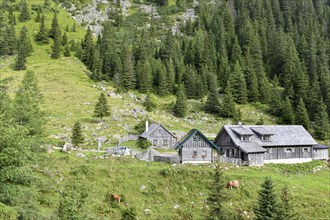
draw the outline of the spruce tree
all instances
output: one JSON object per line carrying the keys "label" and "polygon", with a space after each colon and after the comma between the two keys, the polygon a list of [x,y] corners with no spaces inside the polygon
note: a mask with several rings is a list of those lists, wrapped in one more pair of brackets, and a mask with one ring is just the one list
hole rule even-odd
{"label": "spruce tree", "polygon": [[48,36],[47,32],[45,28],[45,18],[44,14],[41,16],[40,25],[39,31],[35,38],[36,41],[41,44],[48,44],[49,42]]}
{"label": "spruce tree", "polygon": [[209,197],[208,195],[207,203],[209,206],[209,213],[207,217],[208,220],[221,220],[226,219],[226,217],[223,209],[223,205],[228,199],[227,193],[225,188],[226,184],[225,180],[223,176],[223,171],[219,163],[217,163],[213,176],[213,180],[209,188],[210,192]]}
{"label": "spruce tree", "polygon": [[146,93],[151,89],[152,85],[152,71],[151,66],[148,60],[139,60],[137,64],[137,72],[138,88],[140,92],[145,93]]}
{"label": "spruce tree", "polygon": [[61,54],[61,45],[62,47],[61,40],[61,34],[59,30],[56,30],[54,37],[54,42],[52,46],[52,51],[51,58],[56,59],[60,58]]}
{"label": "spruce tree", "polygon": [[64,50],[64,56],[66,57],[70,57],[70,48],[68,44],[66,44]]}
{"label": "spruce tree", "polygon": [[219,114],[220,110],[220,104],[218,91],[216,87],[215,81],[212,80],[210,86],[209,91],[205,105],[205,110],[210,113],[215,114]]}
{"label": "spruce tree", "polygon": [[20,8],[21,6],[20,10],[19,21],[23,22],[26,21],[30,20],[30,14],[27,2],[26,0],[22,0],[20,4]]}
{"label": "spruce tree", "polygon": [[31,51],[31,45],[29,41],[26,27],[25,26],[21,29],[20,34],[20,36],[18,44],[18,53],[17,58],[15,64],[15,70],[22,70],[26,69],[26,58],[29,54]]}
{"label": "spruce tree", "polygon": [[35,19],[35,22],[40,22],[41,20],[42,9],[41,5],[38,6],[37,15]]}
{"label": "spruce tree", "polygon": [[62,36],[62,46],[65,46],[67,43],[68,42],[68,38],[66,32],[64,32],[64,34]]}
{"label": "spruce tree", "polygon": [[59,25],[57,17],[57,12],[55,11],[52,21],[51,28],[49,32],[49,37],[54,38],[57,31],[59,31]]}
{"label": "spruce tree", "polygon": [[175,115],[178,117],[184,117],[187,113],[187,99],[185,94],[183,85],[180,85],[177,92],[176,97],[176,101],[174,109]]}
{"label": "spruce tree", "polygon": [[84,142],[84,137],[83,137],[81,125],[79,121],[77,121],[74,125],[72,131],[71,142],[73,145],[74,146],[80,146],[78,145]]}
{"label": "spruce tree", "polygon": [[12,25],[8,28],[7,33],[7,39],[8,51],[8,55],[14,55],[17,49],[17,42],[15,28],[13,24],[10,24]]}
{"label": "spruce tree", "polygon": [[27,71],[15,97],[14,102],[13,114],[15,122],[19,125],[24,126],[28,131],[28,135],[34,135],[41,134],[43,130],[44,119],[42,111],[40,109],[40,104],[42,99],[42,95],[40,91],[39,91],[37,79],[33,71]]}
{"label": "spruce tree", "polygon": [[261,188],[258,193],[258,198],[256,206],[254,208],[254,212],[256,216],[255,220],[275,220],[277,216],[278,205],[277,204],[277,200],[273,183],[272,182],[271,178],[267,177],[261,187]]}
{"label": "spruce tree", "polygon": [[298,216],[294,206],[293,205],[290,199],[290,197],[287,186],[285,186],[281,191],[280,198],[280,202],[278,206],[277,215],[277,220],[293,220],[298,219]]}
{"label": "spruce tree", "polygon": [[305,106],[304,102],[302,98],[300,98],[299,102],[296,108],[295,115],[295,123],[299,125],[303,125],[306,130],[309,130],[310,126],[310,122],[307,110]]}
{"label": "spruce tree", "polygon": [[329,117],[326,110],[326,107],[322,99],[321,99],[316,107],[315,121],[314,128],[314,132],[315,138],[321,140],[325,140],[329,138],[330,127],[329,124]]}
{"label": "spruce tree", "polygon": [[14,12],[14,10],[12,6],[9,8],[9,16],[8,17],[10,26],[11,25],[16,25],[16,18],[13,12]]}
{"label": "spruce tree", "polygon": [[236,116],[238,112],[235,106],[234,98],[233,97],[231,91],[231,87],[230,83],[229,83],[226,88],[224,97],[223,98],[221,105],[220,112],[220,116],[225,117],[231,118]]}
{"label": "spruce tree", "polygon": [[147,111],[149,112],[153,111],[154,108],[155,110],[156,105],[155,100],[154,102],[153,98],[150,93],[148,93],[145,100],[143,104],[143,106],[145,106]]}
{"label": "spruce tree", "polygon": [[286,97],[282,104],[282,108],[281,112],[282,114],[282,121],[283,123],[291,125],[294,124],[295,120],[292,106],[291,102],[288,96],[286,96]]}
{"label": "spruce tree", "polygon": [[102,122],[103,120],[103,118],[107,116],[110,116],[109,106],[108,105],[106,97],[104,94],[105,93],[101,93],[98,99],[98,101],[95,107],[94,112],[94,116],[96,117],[100,117],[101,119]]}

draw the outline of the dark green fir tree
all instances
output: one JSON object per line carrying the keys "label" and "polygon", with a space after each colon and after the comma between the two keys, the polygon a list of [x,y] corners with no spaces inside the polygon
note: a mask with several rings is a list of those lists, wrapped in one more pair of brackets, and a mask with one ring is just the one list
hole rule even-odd
{"label": "dark green fir tree", "polygon": [[57,16],[57,12],[55,11],[52,21],[51,28],[49,32],[49,37],[54,38],[57,31],[59,31],[59,25]]}
{"label": "dark green fir tree", "polygon": [[232,118],[237,116],[238,110],[236,109],[234,99],[231,92],[231,86],[229,82],[226,88],[225,93],[225,94],[222,101],[220,111],[220,116],[225,117]]}
{"label": "dark green fir tree", "polygon": [[145,109],[149,112],[153,111],[156,107],[156,103],[153,98],[151,94],[149,92],[146,97],[146,99],[144,103],[142,104],[147,108]]}
{"label": "dark green fir tree", "polygon": [[305,106],[304,102],[302,98],[300,98],[299,102],[296,108],[295,115],[295,123],[299,125],[303,125],[306,130],[309,130],[310,128],[310,121],[307,110]]}
{"label": "dark green fir tree", "polygon": [[256,206],[254,207],[254,211],[256,218],[254,219],[259,220],[275,220],[277,216],[278,205],[276,196],[274,186],[271,179],[270,178],[266,178],[264,182],[261,186],[261,188],[258,193],[258,198]]}
{"label": "dark green fir tree", "polygon": [[219,114],[220,110],[220,106],[219,95],[218,91],[216,87],[215,81],[211,80],[212,83],[210,84],[209,88],[209,92],[207,96],[207,99],[205,105],[205,110],[210,113],[215,114]]}
{"label": "dark green fir tree", "polygon": [[322,99],[319,102],[319,103],[316,108],[315,121],[314,128],[314,132],[315,138],[321,140],[325,140],[329,138],[330,127],[329,124],[329,117],[326,110],[326,107]]}
{"label": "dark green fir tree", "polygon": [[105,93],[101,93],[98,99],[98,101],[95,107],[94,112],[94,116],[96,117],[100,117],[101,119],[102,122],[103,120],[103,118],[107,116],[110,116],[109,106],[108,105],[106,97],[104,94]]}
{"label": "dark green fir tree", "polygon": [[38,43],[43,44],[48,44],[49,42],[48,36],[47,32],[45,28],[45,16],[43,15],[41,16],[39,32],[38,33],[35,37],[35,39]]}
{"label": "dark green fir tree", "polygon": [[56,59],[60,58],[61,54],[61,46],[62,48],[61,39],[61,34],[59,30],[58,29],[55,33],[54,38],[54,42],[52,46],[52,51],[51,58]]}
{"label": "dark green fir tree", "polygon": [[81,125],[79,121],[77,121],[74,125],[72,129],[71,144],[72,142],[73,146],[77,146],[76,147],[78,146],[84,142],[84,137],[82,133],[82,129]]}
{"label": "dark green fir tree", "polygon": [[176,97],[176,102],[174,108],[174,112],[177,117],[182,117],[186,116],[187,112],[187,99],[185,94],[183,85],[180,85],[177,92]]}
{"label": "dark green fir tree", "polygon": [[30,20],[30,14],[27,2],[26,0],[22,0],[20,3],[20,10],[19,21],[23,22],[26,21]]}
{"label": "dark green fir tree", "polygon": [[23,27],[20,32],[20,36],[18,44],[18,51],[17,58],[15,64],[15,70],[22,70],[26,69],[26,58],[32,50],[32,47],[30,41],[29,41],[26,27]]}
{"label": "dark green fir tree", "polygon": [[293,220],[300,219],[299,217],[298,219],[298,214],[296,211],[296,209],[293,204],[290,198],[290,196],[287,185],[281,191],[280,198],[280,202],[278,206],[277,215],[277,220]]}
{"label": "dark green fir tree", "polygon": [[283,101],[281,113],[282,113],[282,121],[283,123],[291,125],[295,123],[295,119],[293,110],[291,102],[288,96],[287,95],[284,101]]}

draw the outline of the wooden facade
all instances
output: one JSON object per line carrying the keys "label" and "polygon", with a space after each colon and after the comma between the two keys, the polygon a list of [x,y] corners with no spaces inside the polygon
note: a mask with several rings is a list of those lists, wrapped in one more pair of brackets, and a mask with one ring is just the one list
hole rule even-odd
{"label": "wooden facade", "polygon": [[246,164],[254,166],[260,166],[267,162],[274,162],[278,161],[285,162],[293,162],[306,161],[314,159],[328,159],[328,149],[316,149],[317,143],[302,126],[253,126],[224,126],[218,134],[214,141],[214,142],[220,149],[221,154],[225,157],[231,158],[242,159],[242,164]]}
{"label": "wooden facade", "polygon": [[219,149],[211,142],[199,131],[197,129],[193,129],[177,144],[175,148],[179,151],[179,155],[181,163],[206,163],[213,162],[217,156],[218,155],[218,151]]}
{"label": "wooden facade", "polygon": [[144,138],[148,140],[152,143],[152,147],[157,148],[173,148],[177,141],[175,136],[163,126],[160,124],[153,124],[148,128],[149,129],[139,136],[142,138]]}

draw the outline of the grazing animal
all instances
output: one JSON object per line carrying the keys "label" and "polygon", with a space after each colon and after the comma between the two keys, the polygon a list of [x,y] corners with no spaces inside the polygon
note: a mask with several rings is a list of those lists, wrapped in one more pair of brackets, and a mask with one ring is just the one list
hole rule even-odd
{"label": "grazing animal", "polygon": [[227,188],[231,188],[230,189],[234,188],[238,188],[239,186],[239,180],[232,180],[234,181],[229,181],[227,184]]}
{"label": "grazing animal", "polygon": [[121,200],[121,196],[116,194],[113,194],[112,196],[114,201],[117,201],[119,204]]}

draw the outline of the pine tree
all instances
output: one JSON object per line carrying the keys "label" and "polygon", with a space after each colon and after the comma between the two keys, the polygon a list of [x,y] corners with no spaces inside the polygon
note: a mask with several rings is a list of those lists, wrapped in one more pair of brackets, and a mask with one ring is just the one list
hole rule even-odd
{"label": "pine tree", "polygon": [[154,100],[153,99],[153,98],[150,93],[148,93],[145,100],[143,104],[143,106],[145,106],[147,111],[149,112],[154,111],[152,110],[156,108],[156,104]]}
{"label": "pine tree", "polygon": [[223,174],[222,168],[221,168],[219,163],[217,163],[213,176],[213,181],[211,185],[210,186],[210,192],[209,196],[207,200],[207,204],[209,205],[210,209],[209,213],[207,217],[208,220],[219,220],[226,219],[225,214],[223,209],[223,205],[228,199],[228,197],[225,189],[226,185],[226,183],[224,179]]}
{"label": "pine tree", "polygon": [[180,85],[177,92],[176,97],[176,101],[174,109],[175,115],[178,117],[184,117],[187,113],[187,101],[186,96],[185,94],[183,85]]}
{"label": "pine tree", "polygon": [[314,128],[314,132],[315,138],[321,140],[325,140],[329,138],[330,127],[329,124],[329,117],[326,110],[326,107],[322,99],[321,99],[316,107],[315,121]]}
{"label": "pine tree", "polygon": [[220,110],[220,107],[219,94],[216,87],[215,81],[211,80],[212,83],[210,84],[209,91],[205,105],[205,110],[210,113],[215,114],[219,114]]}
{"label": "pine tree", "polygon": [[70,57],[70,48],[68,44],[66,44],[64,50],[64,56],[66,57]]}
{"label": "pine tree", "polygon": [[51,28],[49,32],[49,37],[54,38],[55,38],[55,35],[58,30],[59,32],[59,25],[57,17],[57,12],[55,11],[52,21]]}
{"label": "pine tree", "polygon": [[13,12],[14,12],[14,10],[12,6],[9,8],[9,16],[8,17],[10,26],[11,25],[16,25],[16,18]]}
{"label": "pine tree", "polygon": [[20,36],[18,46],[18,53],[17,58],[15,64],[15,70],[22,70],[26,69],[26,58],[31,52],[31,45],[29,41],[26,27],[25,26],[21,29],[20,34]]}
{"label": "pine tree", "polygon": [[72,32],[76,32],[76,26],[74,22],[71,29]]}
{"label": "pine tree", "polygon": [[310,126],[310,122],[307,110],[305,106],[304,102],[302,98],[300,98],[299,102],[296,108],[295,115],[295,123],[299,125],[303,125],[306,130],[309,130]]}
{"label": "pine tree", "polygon": [[47,31],[45,29],[45,17],[43,14],[40,21],[40,28],[38,33],[35,38],[36,41],[41,44],[48,44],[49,42]]}
{"label": "pine tree", "polygon": [[35,19],[35,22],[40,22],[41,20],[42,9],[41,5],[38,6],[37,15]]}
{"label": "pine tree", "polygon": [[12,25],[8,28],[7,33],[7,39],[8,51],[8,55],[14,55],[17,49],[17,41],[16,37],[15,28],[13,24],[10,24]]}
{"label": "pine tree", "polygon": [[283,123],[291,125],[294,124],[295,120],[292,106],[291,102],[288,96],[287,95],[284,101],[283,101],[281,113],[282,113],[282,121]]}
{"label": "pine tree", "polygon": [[74,125],[72,131],[71,141],[74,147],[75,146],[80,146],[78,145],[84,142],[84,137],[83,137],[81,125],[79,121],[77,121]]}
{"label": "pine tree", "polygon": [[61,34],[59,30],[58,29],[55,33],[54,38],[54,42],[52,46],[52,51],[51,58],[56,59],[60,58],[61,54]]}
{"label": "pine tree", "polygon": [[277,220],[293,220],[298,219],[298,216],[296,210],[295,212],[295,208],[290,200],[290,198],[287,186],[285,186],[281,191],[280,197],[280,201],[277,212]]}
{"label": "pine tree", "polygon": [[228,117],[229,118],[237,116],[238,111],[237,110],[235,106],[234,98],[233,97],[231,91],[231,87],[230,83],[229,83],[226,88],[224,97],[223,98],[221,105],[220,112],[220,116],[224,117]]}
{"label": "pine tree", "polygon": [[247,90],[245,78],[240,65],[238,61],[236,61],[236,63],[232,72],[231,72],[228,80],[229,80],[231,85],[232,91],[233,96],[236,102],[241,104],[245,104],[247,101]]}
{"label": "pine tree", "polygon": [[30,20],[30,14],[27,2],[26,0],[22,0],[20,4],[20,12],[19,21],[23,22],[26,21]]}
{"label": "pine tree", "polygon": [[39,90],[36,75],[31,71],[27,71],[15,97],[14,102],[13,114],[15,122],[19,125],[24,126],[28,131],[28,135],[34,135],[42,133],[43,129],[44,120],[42,111],[41,111],[39,106],[41,102],[42,98],[41,92]]}
{"label": "pine tree", "polygon": [[274,186],[271,179],[268,177],[261,186],[261,188],[258,193],[258,200],[256,205],[254,208],[254,212],[256,216],[256,220],[275,220],[277,216],[277,212],[278,206],[277,204]]}
{"label": "pine tree", "polygon": [[62,46],[65,46],[67,43],[68,42],[68,38],[66,32],[64,32],[64,34],[62,36]]}
{"label": "pine tree", "polygon": [[152,71],[151,66],[148,60],[139,60],[137,64],[137,73],[138,87],[139,91],[143,93],[147,93],[151,88],[152,84]]}
{"label": "pine tree", "polygon": [[94,116],[96,117],[100,117],[101,119],[102,122],[103,120],[103,118],[107,116],[110,116],[109,106],[108,105],[106,97],[104,94],[105,93],[101,93],[98,99],[98,101],[95,107],[94,112]]}

